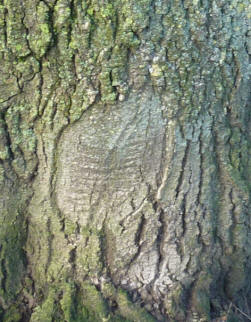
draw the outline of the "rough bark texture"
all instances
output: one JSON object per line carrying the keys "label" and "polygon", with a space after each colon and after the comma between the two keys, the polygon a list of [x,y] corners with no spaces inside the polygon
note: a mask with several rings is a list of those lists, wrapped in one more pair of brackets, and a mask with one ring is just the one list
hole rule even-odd
{"label": "rough bark texture", "polygon": [[42,0],[0,0],[1,59],[0,104],[0,221],[0,309],[1,321],[211,321],[218,318],[244,322],[251,302],[251,240],[250,235],[251,147],[250,62],[251,10],[249,0]]}

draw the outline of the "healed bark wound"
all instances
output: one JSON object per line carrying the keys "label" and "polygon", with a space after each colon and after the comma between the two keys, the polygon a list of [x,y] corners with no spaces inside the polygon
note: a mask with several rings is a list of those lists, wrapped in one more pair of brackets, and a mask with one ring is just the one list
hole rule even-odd
{"label": "healed bark wound", "polygon": [[247,313],[250,301],[250,183],[251,177],[250,34],[250,6],[247,0],[158,1],[142,0],[103,1],[93,0],[0,0],[0,49],[1,53],[0,108],[0,210],[0,314],[3,321],[120,321],[167,321],[207,321],[237,313],[228,309],[231,302]]}

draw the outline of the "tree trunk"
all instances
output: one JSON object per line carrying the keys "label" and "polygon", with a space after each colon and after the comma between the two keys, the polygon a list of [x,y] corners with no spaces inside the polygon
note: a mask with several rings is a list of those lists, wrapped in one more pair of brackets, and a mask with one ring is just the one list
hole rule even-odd
{"label": "tree trunk", "polygon": [[246,321],[250,315],[251,255],[250,221],[251,163],[251,110],[249,89],[251,48],[250,5],[248,0],[85,0],[0,0],[1,49],[0,112],[0,207],[1,211],[0,242],[0,321],[137,321]]}

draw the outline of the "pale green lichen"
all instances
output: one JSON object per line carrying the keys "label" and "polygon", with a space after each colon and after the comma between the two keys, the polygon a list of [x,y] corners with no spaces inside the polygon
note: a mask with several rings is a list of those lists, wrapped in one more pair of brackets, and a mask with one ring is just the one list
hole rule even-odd
{"label": "pale green lichen", "polygon": [[5,2],[5,11],[7,8],[7,13],[5,17],[7,41],[9,49],[18,57],[22,57],[26,56],[30,54],[30,50],[28,46],[26,38],[27,36],[25,27],[22,22],[24,17],[24,13],[21,6],[16,6],[16,2],[14,0],[10,0]]}
{"label": "pale green lichen", "polygon": [[35,54],[36,58],[41,58],[46,52],[51,41],[52,35],[51,27],[50,24],[50,20],[49,9],[47,5],[42,1],[41,1],[36,8],[36,23],[34,27],[28,37],[30,47]]}

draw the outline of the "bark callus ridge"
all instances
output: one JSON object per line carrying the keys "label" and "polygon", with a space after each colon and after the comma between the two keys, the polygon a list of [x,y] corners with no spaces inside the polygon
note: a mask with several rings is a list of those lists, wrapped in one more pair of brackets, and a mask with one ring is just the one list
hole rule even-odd
{"label": "bark callus ridge", "polygon": [[251,172],[250,39],[250,5],[248,0],[176,0],[172,1],[132,0],[86,0],[0,0],[0,190],[0,320],[5,321],[207,321],[232,320],[245,321],[250,314],[250,210]]}

